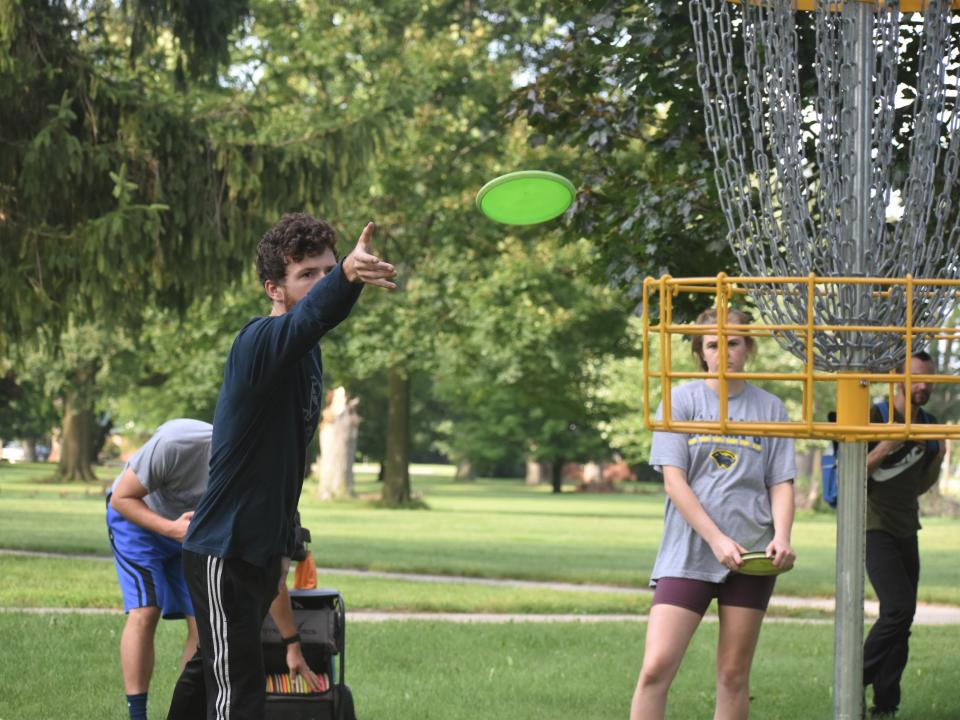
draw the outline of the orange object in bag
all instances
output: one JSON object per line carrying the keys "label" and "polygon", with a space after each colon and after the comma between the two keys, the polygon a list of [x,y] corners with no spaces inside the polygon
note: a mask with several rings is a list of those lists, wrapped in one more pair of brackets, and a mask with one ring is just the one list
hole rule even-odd
{"label": "orange object in bag", "polygon": [[295,571],[293,585],[293,589],[313,589],[317,587],[317,576],[316,567],[311,552],[307,550],[305,559],[298,561]]}

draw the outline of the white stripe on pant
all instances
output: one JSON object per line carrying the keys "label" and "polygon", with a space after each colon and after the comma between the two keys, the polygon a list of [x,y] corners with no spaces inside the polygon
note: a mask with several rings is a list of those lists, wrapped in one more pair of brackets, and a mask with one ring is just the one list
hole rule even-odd
{"label": "white stripe on pant", "polygon": [[222,601],[222,571],[223,561],[220,557],[207,557],[207,578],[210,624],[214,647],[213,669],[218,689],[216,703],[216,720],[230,720],[230,700],[231,690],[229,672],[229,649],[227,633],[227,621]]}

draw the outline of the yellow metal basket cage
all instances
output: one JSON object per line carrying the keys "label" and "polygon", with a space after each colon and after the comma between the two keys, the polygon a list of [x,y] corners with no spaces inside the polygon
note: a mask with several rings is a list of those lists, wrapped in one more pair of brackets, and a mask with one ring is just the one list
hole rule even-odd
{"label": "yellow metal basket cage", "polygon": [[[644,425],[649,429],[675,432],[833,439],[847,441],[863,441],[887,439],[911,439],[922,440],[960,437],[959,425],[911,423],[910,393],[906,393],[905,422],[895,422],[892,411],[886,423],[870,423],[870,383],[882,384],[891,403],[895,384],[915,382],[960,383],[960,376],[943,374],[923,375],[911,374],[909,364],[886,373],[848,372],[820,372],[815,369],[815,338],[818,333],[891,333],[901,336],[907,358],[919,345],[958,337],[960,329],[953,327],[921,327],[913,325],[912,298],[930,288],[960,294],[960,280],[836,277],[728,277],[724,272],[714,277],[676,279],[668,275],[657,278],[645,278],[642,309]],[[903,326],[824,325],[816,323],[813,311],[815,294],[843,284],[870,285],[879,296],[897,287],[905,294],[907,305],[906,320]],[[733,379],[782,381],[802,384],[801,418],[787,422],[741,422],[728,419],[727,383]],[[803,338],[806,356],[798,372],[728,372],[726,365],[726,341],[731,336],[774,337],[785,332]],[[732,298],[745,296],[762,287],[788,297],[804,294],[808,310],[806,324],[780,324],[760,323],[741,325],[726,322]],[[670,386],[674,380],[718,378],[720,385],[719,421],[689,421],[672,419]],[[720,367],[718,373],[677,371],[673,369],[672,336],[717,335],[720,348]],[[676,323],[673,318],[673,299],[683,294],[713,295],[717,309],[717,324],[703,325]],[[836,384],[836,421],[817,420],[814,405],[814,386],[819,383]],[[659,381],[662,400],[662,418],[656,418],[651,411],[651,382]],[[658,344],[661,352],[659,367],[651,367],[651,349]]]}

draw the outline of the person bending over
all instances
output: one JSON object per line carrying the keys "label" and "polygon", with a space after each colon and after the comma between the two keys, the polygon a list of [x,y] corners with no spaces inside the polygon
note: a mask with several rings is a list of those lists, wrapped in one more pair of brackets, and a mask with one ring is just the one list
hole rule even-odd
{"label": "person bending over", "polygon": [[[176,419],[162,424],[148,441],[132,456],[114,482],[108,494],[106,522],[127,617],[120,639],[120,661],[130,720],[146,720],[149,687],[155,663],[154,639],[159,619],[185,618],[188,630],[180,670],[197,649],[197,629],[193,608],[186,586],[181,563],[182,543],[195,508],[207,485],[212,427],[209,423],[191,419]],[[292,637],[296,632],[288,594],[283,591],[270,610],[281,633]],[[287,661],[291,673],[302,674],[310,686],[319,689],[319,682],[304,660],[299,643],[288,646]]]}

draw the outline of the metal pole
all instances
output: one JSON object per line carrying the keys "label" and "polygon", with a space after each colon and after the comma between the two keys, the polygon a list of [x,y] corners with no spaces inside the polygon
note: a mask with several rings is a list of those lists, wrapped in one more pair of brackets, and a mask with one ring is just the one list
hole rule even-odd
{"label": "metal pole", "polygon": [[841,442],[839,452],[837,534],[834,694],[834,717],[838,720],[862,720],[863,685],[863,650],[864,539],[866,486],[866,442]]}
{"label": "metal pole", "polygon": [[[866,442],[841,442],[840,454],[837,525],[834,697],[834,717],[838,720],[861,720],[863,708],[863,612],[865,545],[866,472]],[[843,13],[854,22],[857,86],[854,96],[854,146],[856,167],[853,181],[853,199],[856,210],[852,225],[852,257],[847,259],[853,274],[865,276],[869,241],[869,208],[872,172],[872,149],[873,77],[876,53],[873,42],[874,17],[872,3],[844,3]],[[865,422],[869,417],[869,386],[865,383],[858,388],[851,385],[838,389],[838,420],[842,425],[844,417]],[[856,316],[860,317],[862,308],[857,307]],[[856,303],[864,302],[861,295]]]}

